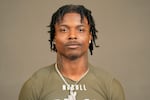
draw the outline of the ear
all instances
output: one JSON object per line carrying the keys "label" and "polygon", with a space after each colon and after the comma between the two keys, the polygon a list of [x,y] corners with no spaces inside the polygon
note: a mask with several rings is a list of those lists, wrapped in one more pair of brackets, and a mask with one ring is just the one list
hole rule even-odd
{"label": "ear", "polygon": [[91,43],[92,39],[92,33],[90,33],[89,36],[89,43]]}
{"label": "ear", "polygon": [[54,37],[53,44],[56,44],[56,41]]}

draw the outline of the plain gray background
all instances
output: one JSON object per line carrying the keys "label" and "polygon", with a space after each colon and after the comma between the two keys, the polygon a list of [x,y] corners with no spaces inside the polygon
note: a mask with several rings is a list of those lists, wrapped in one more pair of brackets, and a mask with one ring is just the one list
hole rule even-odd
{"label": "plain gray background", "polygon": [[40,68],[46,66],[55,62],[55,52],[50,52],[48,38],[49,40],[49,34],[46,32],[49,30],[46,26],[49,24],[52,13],[59,7],[65,4],[84,4],[87,8],[91,9],[96,23],[96,26],[99,32],[98,34],[99,38],[96,42],[102,47],[94,49],[94,55],[89,57],[90,62],[94,65],[101,67],[107,70],[120,80],[125,90],[126,98],[128,100],[146,100],[150,98],[150,51],[150,14],[150,0],[0,0],[0,100],[17,100],[19,92],[24,82],[36,71]]}

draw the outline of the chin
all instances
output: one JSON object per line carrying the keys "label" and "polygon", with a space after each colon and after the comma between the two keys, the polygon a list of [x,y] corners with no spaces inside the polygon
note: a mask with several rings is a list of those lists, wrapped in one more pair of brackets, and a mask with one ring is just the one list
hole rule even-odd
{"label": "chin", "polygon": [[79,56],[79,55],[70,55],[67,57],[71,60],[75,60],[80,57]]}
{"label": "chin", "polygon": [[80,51],[76,52],[70,52],[62,53],[61,55],[70,60],[75,60],[79,58],[85,54],[84,52],[78,52]]}

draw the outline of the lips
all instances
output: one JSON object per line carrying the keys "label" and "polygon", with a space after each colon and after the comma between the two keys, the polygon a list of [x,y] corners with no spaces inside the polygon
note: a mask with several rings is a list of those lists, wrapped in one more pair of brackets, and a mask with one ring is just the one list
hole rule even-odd
{"label": "lips", "polygon": [[81,44],[77,42],[70,42],[66,43],[65,47],[66,45],[66,47],[71,49],[75,49],[81,46]]}

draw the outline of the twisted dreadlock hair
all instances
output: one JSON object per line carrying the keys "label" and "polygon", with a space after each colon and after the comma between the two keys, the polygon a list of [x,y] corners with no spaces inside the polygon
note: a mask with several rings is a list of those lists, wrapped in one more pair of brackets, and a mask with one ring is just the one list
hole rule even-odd
{"label": "twisted dreadlock hair", "polygon": [[50,36],[50,41],[49,39],[50,45],[51,50],[56,51],[57,51],[56,48],[56,47],[53,41],[54,41],[55,33],[55,24],[63,19],[64,15],[67,13],[76,13],[80,14],[81,18],[81,22],[85,16],[86,17],[88,21],[88,23],[90,26],[90,31],[92,34],[92,39],[90,44],[89,45],[89,49],[92,56],[93,52],[92,54],[93,48],[93,42],[95,46],[96,47],[100,47],[98,46],[97,46],[95,41],[97,38],[96,32],[97,32],[96,28],[95,27],[95,23],[93,18],[91,14],[91,11],[86,8],[82,5],[74,5],[70,4],[72,5],[65,5],[59,8],[52,16],[52,18],[49,26],[50,28],[50,32],[49,30]]}

